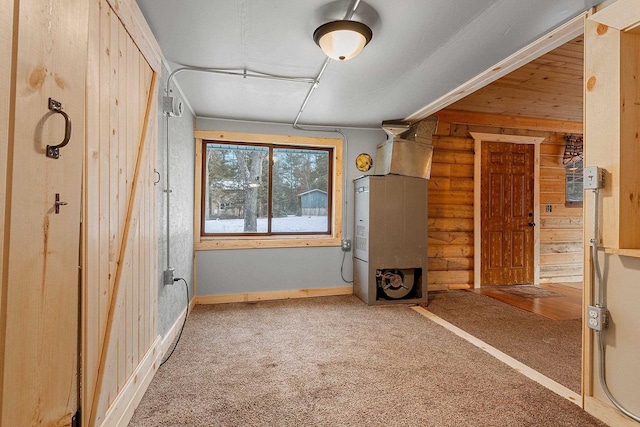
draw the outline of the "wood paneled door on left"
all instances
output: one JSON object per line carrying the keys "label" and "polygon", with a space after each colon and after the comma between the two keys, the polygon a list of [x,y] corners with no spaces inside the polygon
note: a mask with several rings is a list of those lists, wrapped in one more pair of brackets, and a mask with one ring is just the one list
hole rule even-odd
{"label": "wood paneled door on left", "polygon": [[483,285],[518,284],[533,283],[534,277],[534,145],[497,142],[482,142],[481,197],[481,242],[482,246],[481,275]]}
{"label": "wood paneled door on left", "polygon": [[[84,135],[88,2],[81,0],[46,3],[28,0],[13,3],[19,9],[12,13],[2,10],[14,19],[10,23],[13,39],[11,47],[14,51],[11,66],[10,78],[9,111],[6,152],[6,181],[1,181],[6,192],[2,270],[2,293],[0,311],[0,339],[1,407],[0,422],[1,426],[70,425],[79,407],[79,341],[79,284],[81,193]],[[62,145],[70,130],[70,139],[57,158],[46,156],[47,146]],[[56,111],[57,104],[50,104],[49,97],[59,102],[62,112]],[[72,126],[65,124],[67,116]]]}

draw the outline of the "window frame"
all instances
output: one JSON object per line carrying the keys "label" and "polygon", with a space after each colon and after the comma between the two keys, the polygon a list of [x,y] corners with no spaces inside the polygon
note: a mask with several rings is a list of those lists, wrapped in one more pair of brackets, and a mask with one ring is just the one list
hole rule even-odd
{"label": "window frame", "polygon": [[[201,199],[200,204],[201,214],[201,236],[206,237],[273,236],[318,236],[322,235],[326,236],[332,234],[332,209],[328,208],[329,206],[333,206],[332,188],[333,184],[333,155],[334,147],[308,146],[273,143],[245,143],[239,144],[232,141],[222,141],[218,140],[202,139],[202,152],[204,153],[207,145],[212,144],[227,145],[232,146],[245,145],[255,147],[264,147],[268,149],[268,162],[269,168],[268,175],[269,185],[267,203],[267,232],[228,233],[213,233],[205,231],[205,222],[202,218],[205,207],[205,192],[201,190]],[[329,173],[327,185],[327,192],[328,198],[327,203],[327,231],[319,232],[275,232],[272,230],[273,210],[273,203],[274,151],[280,149],[294,149],[323,152],[328,153],[328,169]],[[202,171],[205,171],[207,167],[207,157],[202,154]],[[205,189],[206,174],[202,172],[201,183],[201,187]]]}
{"label": "window frame", "polygon": [[[196,130],[195,135],[196,153],[195,172],[194,219],[194,250],[232,249],[298,247],[340,246],[342,222],[342,184],[343,170],[342,161],[342,139],[330,138],[296,136]],[[286,148],[311,149],[331,149],[333,154],[330,159],[330,165],[332,169],[328,187],[332,206],[328,206],[330,232],[321,234],[317,233],[284,233],[270,234],[258,233],[220,234],[204,233],[204,224],[202,220],[204,195],[203,191],[205,163],[204,149],[206,142],[271,146]]]}

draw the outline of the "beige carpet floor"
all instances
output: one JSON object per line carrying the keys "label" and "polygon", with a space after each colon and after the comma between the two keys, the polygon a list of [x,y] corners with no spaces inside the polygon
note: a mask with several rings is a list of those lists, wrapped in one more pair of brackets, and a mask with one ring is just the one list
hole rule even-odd
{"label": "beige carpet floor", "polygon": [[574,391],[580,394],[581,382],[581,355],[582,349],[581,320],[552,320],[509,305],[486,296],[466,291],[452,291],[430,292],[428,310],[458,327]]}
{"label": "beige carpet floor", "polygon": [[197,307],[189,318],[181,341],[174,355],[157,373],[131,422],[132,426],[593,426],[603,426],[574,404],[556,395],[441,327],[404,306],[368,307],[353,296]]}

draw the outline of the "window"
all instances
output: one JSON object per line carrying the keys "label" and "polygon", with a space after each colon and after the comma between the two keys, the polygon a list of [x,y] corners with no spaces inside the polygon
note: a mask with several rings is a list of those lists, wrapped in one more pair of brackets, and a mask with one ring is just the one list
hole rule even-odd
{"label": "window", "polygon": [[341,167],[338,160],[341,155],[341,139],[281,137],[268,135],[235,134],[240,138],[233,140],[233,134],[215,134],[216,138],[211,138],[212,132],[196,131],[198,146],[197,154],[201,159],[196,174],[201,184],[198,190],[199,242],[195,243],[197,249],[238,248],[244,247],[319,246],[339,245],[341,213]]}
{"label": "window", "polygon": [[565,135],[564,139],[565,143],[563,159],[563,163],[565,167],[565,205],[568,207],[582,207],[583,203],[583,139],[583,135]]}
{"label": "window", "polygon": [[567,163],[565,166],[566,178],[566,205],[576,207],[582,206],[584,193],[583,192],[583,160],[581,159],[576,161]]}

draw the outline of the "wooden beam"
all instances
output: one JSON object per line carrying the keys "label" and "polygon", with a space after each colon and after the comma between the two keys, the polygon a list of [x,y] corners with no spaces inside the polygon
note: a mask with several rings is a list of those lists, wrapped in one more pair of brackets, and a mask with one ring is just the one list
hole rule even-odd
{"label": "wooden beam", "polygon": [[593,21],[621,31],[631,30],[636,27],[640,21],[640,0],[619,0],[614,3],[597,12],[589,17],[588,19]]}
{"label": "wooden beam", "polygon": [[557,28],[500,62],[484,71],[475,77],[437,99],[404,119],[413,122],[418,121],[445,108],[455,102],[530,62],[573,39],[583,33],[585,15],[581,14]]}
{"label": "wooden beam", "polygon": [[455,110],[442,110],[434,114],[439,120],[444,122],[474,125],[480,125],[496,127],[545,131],[553,132],[574,133],[583,134],[583,123],[579,122],[520,116],[510,116],[497,114],[483,113]]}

